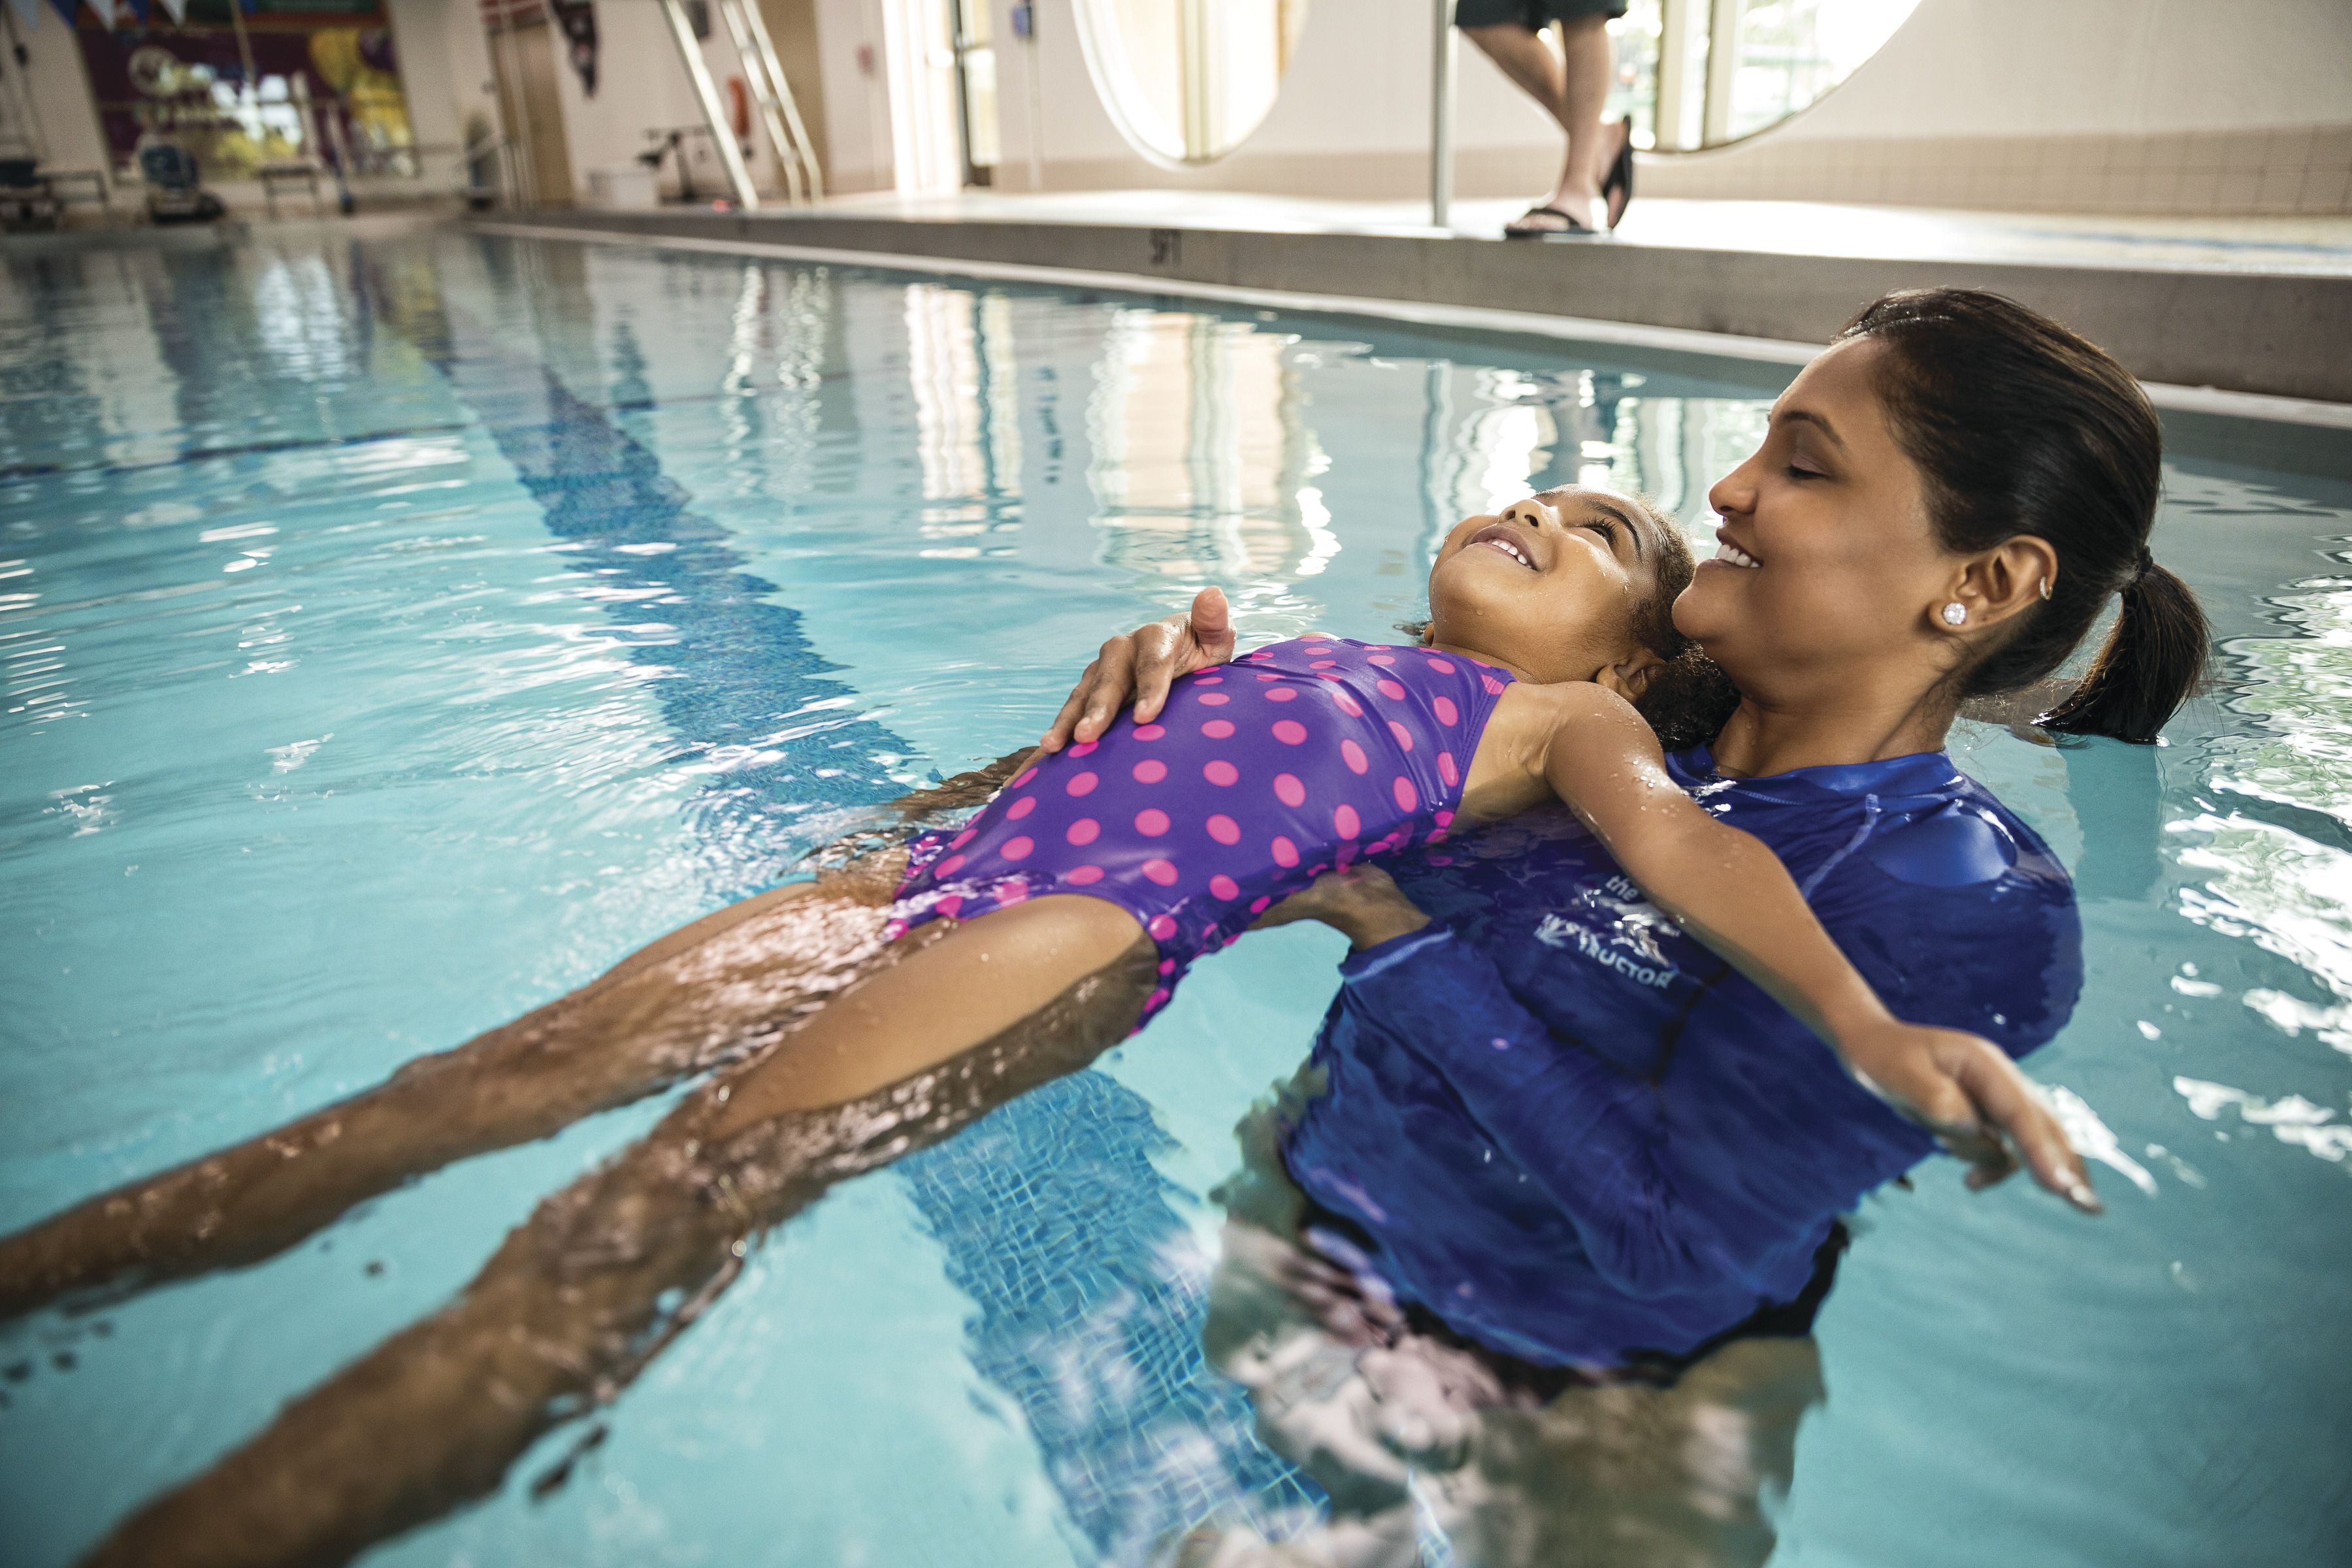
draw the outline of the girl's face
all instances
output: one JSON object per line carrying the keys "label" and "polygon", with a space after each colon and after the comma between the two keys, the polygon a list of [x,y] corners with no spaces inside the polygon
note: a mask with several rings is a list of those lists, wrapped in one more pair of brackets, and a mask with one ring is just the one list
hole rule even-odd
{"label": "girl's face", "polygon": [[1570,487],[1521,500],[1497,513],[1470,517],[1457,525],[1444,541],[1428,582],[1433,640],[1506,666],[1524,679],[1541,683],[1595,679],[1612,668],[1626,678],[1655,659],[1637,633],[1657,593],[1656,565],[1664,549],[1663,525],[1636,501],[1605,491]]}
{"label": "girl's face", "polygon": [[1717,558],[1703,562],[1672,612],[1676,628],[1698,641],[1751,700],[1772,703],[1898,681],[1931,686],[1948,662],[1949,650],[1930,622],[1951,582],[1952,560],[1934,537],[1921,473],[1897,445],[1875,393],[1871,373],[1880,346],[1864,338],[1838,344],[1811,362],[1775,404],[1768,437],[1756,453],[1710,489],[1708,500],[1721,521]]}

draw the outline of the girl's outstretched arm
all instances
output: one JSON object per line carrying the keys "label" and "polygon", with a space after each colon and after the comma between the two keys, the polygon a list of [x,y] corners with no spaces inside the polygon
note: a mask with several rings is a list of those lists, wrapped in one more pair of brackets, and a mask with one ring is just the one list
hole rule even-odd
{"label": "girl's outstretched arm", "polygon": [[[1549,707],[1551,723],[1538,760],[1541,774],[1558,796],[1597,833],[1628,876],[1690,933],[1729,962],[1833,1047],[1864,1084],[1965,1153],[1989,1138],[2008,1138],[2042,1184],[2087,1212],[2098,1212],[2083,1162],[2022,1075],[1990,1042],[1963,1032],[1906,1024],[1895,1018],[1821,926],[1780,861],[1760,840],[1715,820],[1672,781],[1654,735],[1629,702],[1595,683],[1570,683],[1527,689]],[[1977,1161],[1988,1176],[2000,1163]]]}

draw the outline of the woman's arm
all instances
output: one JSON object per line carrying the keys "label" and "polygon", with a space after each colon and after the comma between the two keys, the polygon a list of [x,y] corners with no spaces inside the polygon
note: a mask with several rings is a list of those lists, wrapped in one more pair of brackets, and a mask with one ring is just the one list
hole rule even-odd
{"label": "woman's arm", "polygon": [[2011,1139],[2040,1183],[2087,1212],[2098,1212],[2083,1163],[2051,1112],[2000,1049],[1973,1035],[1897,1021],[1824,931],[1777,858],[1761,842],[1709,816],[1668,775],[1655,737],[1631,705],[1599,685],[1574,683],[1542,689],[1554,719],[1539,766],[1551,789],[1598,835],[1631,879],[1692,935],[1720,954],[1832,1047],[1864,1085],[1951,1143]]}

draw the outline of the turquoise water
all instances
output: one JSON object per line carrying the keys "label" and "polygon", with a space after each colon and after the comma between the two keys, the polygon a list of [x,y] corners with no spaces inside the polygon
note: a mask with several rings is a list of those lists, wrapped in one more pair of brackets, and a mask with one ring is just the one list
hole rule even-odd
{"label": "turquoise water", "polygon": [[[1641,488],[1700,520],[1706,484],[1749,450],[1780,371],[1412,334],[1385,326],[560,243],[425,237],[8,258],[0,302],[0,1229],[277,1124],[579,984],[652,936],[774,880],[874,801],[1033,737],[1100,637],[1225,584],[1247,635],[1379,634],[1415,609],[1430,548],[1455,516],[1568,479]],[[1801,1427],[1777,1564],[2328,1563],[2352,1532],[2342,1436],[2352,1352],[2352,449],[2214,424],[2178,433],[2157,552],[2201,588],[2227,642],[2217,689],[2174,724],[2167,748],[2048,748],[1964,725],[1955,748],[2077,871],[2091,981],[2072,1028],[2033,1063],[2110,1131],[2107,1220],[2087,1223],[2021,1187],[1971,1199],[1945,1164],[1873,1200],[1819,1329],[1830,1397]],[[1235,1119],[1305,1053],[1340,944],[1291,929],[1207,962],[1148,1037],[908,1169],[848,1186],[756,1254],[744,1279],[608,1413],[611,1436],[544,1502],[529,1487],[569,1445],[558,1434],[484,1504],[377,1550],[371,1563],[1055,1564],[1133,1562],[1161,1533],[1217,1511],[1296,1524],[1314,1498],[1247,1435],[1248,1406],[1200,1366],[1195,1339]],[[130,1509],[257,1429],[279,1403],[449,1295],[536,1199],[646,1128],[653,1102],[414,1183],[276,1261],[86,1313],[0,1326],[0,1531],[10,1563],[65,1563]]]}

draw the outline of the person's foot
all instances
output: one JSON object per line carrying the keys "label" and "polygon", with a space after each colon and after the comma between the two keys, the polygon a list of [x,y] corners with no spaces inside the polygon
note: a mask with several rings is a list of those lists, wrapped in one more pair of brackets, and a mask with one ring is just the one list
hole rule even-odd
{"label": "person's foot", "polygon": [[1505,237],[1514,238],[1587,237],[1596,234],[1590,220],[1591,203],[1572,198],[1559,198],[1551,204],[1534,206],[1505,226]]}
{"label": "person's foot", "polygon": [[1612,231],[1619,226],[1633,195],[1633,171],[1631,120],[1629,115],[1616,122],[1617,138],[1605,171],[1601,190],[1607,227]]}

